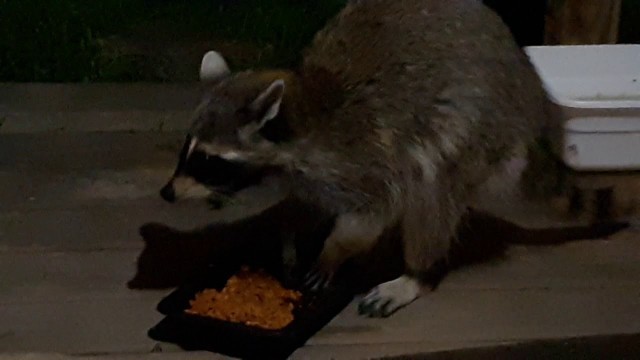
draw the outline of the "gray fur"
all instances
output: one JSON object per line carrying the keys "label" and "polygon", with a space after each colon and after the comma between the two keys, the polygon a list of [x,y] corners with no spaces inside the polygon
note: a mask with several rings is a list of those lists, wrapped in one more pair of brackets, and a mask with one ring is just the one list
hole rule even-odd
{"label": "gray fur", "polygon": [[[352,2],[318,34],[305,54],[302,74],[287,73],[282,119],[289,121],[295,135],[292,141],[281,143],[236,141],[229,138],[234,133],[243,133],[251,121],[204,115],[194,127],[193,136],[207,142],[210,148],[236,146],[235,151],[242,152],[244,160],[257,164],[280,166],[294,197],[322,206],[348,225],[336,228],[319,259],[318,269],[329,275],[347,258],[368,248],[385,228],[401,223],[407,274],[414,276],[429,269],[434,263],[446,256],[459,222],[474,191],[522,146],[559,127],[539,78],[523,52],[518,48],[509,31],[497,15],[476,0],[362,0]],[[262,73],[241,73],[217,85],[205,107],[217,104],[226,112],[252,101],[279,76]],[[340,102],[329,109],[314,109],[308,104],[319,97],[308,95],[313,85],[305,85],[303,78],[312,69],[324,69],[340,87]],[[255,84],[256,89],[228,97],[240,83]],[[403,297],[379,300],[374,297],[368,304],[398,303]],[[377,307],[370,314],[385,316],[389,314]],[[398,282],[413,290],[411,281]]]}

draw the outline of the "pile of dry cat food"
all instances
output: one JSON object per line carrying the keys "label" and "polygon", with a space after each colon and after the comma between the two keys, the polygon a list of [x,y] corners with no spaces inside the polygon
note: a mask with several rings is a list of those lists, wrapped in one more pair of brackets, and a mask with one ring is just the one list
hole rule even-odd
{"label": "pile of dry cat food", "polygon": [[224,288],[220,291],[213,289],[206,289],[196,294],[195,299],[190,301],[190,308],[184,311],[189,314],[205,316],[225,321],[233,322],[271,330],[278,330],[284,328],[294,320],[293,310],[302,297],[300,292],[284,288],[277,279],[261,271],[252,272],[247,268],[242,268],[240,272],[229,278]]}

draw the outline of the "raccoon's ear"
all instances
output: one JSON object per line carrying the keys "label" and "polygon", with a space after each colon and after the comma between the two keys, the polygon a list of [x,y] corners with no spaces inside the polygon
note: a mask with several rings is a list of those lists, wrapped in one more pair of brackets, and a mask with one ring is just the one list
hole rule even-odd
{"label": "raccoon's ear", "polygon": [[285,82],[281,78],[272,82],[249,106],[249,108],[253,115],[253,118],[257,121],[256,128],[258,130],[262,128],[268,121],[276,117],[279,113],[285,89]]}
{"label": "raccoon's ear", "polygon": [[204,55],[201,63],[200,72],[200,77],[201,81],[208,82],[215,82],[220,80],[226,77],[230,74],[230,70],[227,64],[222,55],[214,51],[209,51]]}

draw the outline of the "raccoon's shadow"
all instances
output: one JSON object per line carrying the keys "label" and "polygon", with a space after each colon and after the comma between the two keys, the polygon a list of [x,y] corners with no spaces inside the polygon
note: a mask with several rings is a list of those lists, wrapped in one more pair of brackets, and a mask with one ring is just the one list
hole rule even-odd
{"label": "raccoon's shadow", "polygon": [[320,250],[333,224],[333,219],[316,208],[290,200],[286,200],[257,215],[231,223],[217,223],[193,230],[181,231],[160,223],[148,223],[141,226],[139,232],[144,242],[144,248],[138,257],[136,274],[126,285],[132,289],[164,289],[178,286],[201,275],[203,271],[213,269],[227,269],[242,264],[251,264],[275,274],[281,274],[285,270],[283,266],[283,249],[284,239],[293,237],[298,251],[299,264],[293,271],[304,272],[303,265],[310,264]]}
{"label": "raccoon's shadow", "polygon": [[[179,286],[201,276],[204,271],[219,270],[226,273],[230,268],[237,268],[239,264],[250,264],[285,278],[289,275],[300,281],[316,259],[326,239],[333,227],[334,218],[315,207],[292,200],[286,200],[259,214],[236,222],[212,224],[198,229],[183,231],[158,223],[148,223],[141,226],[139,232],[144,242],[144,247],[137,260],[136,274],[126,285],[131,289],[165,289]],[[338,276],[362,291],[382,281],[399,275],[403,271],[402,250],[396,229],[390,229],[383,236],[376,247],[366,254],[355,258],[343,267]],[[283,273],[288,270],[283,266],[283,245],[286,238],[292,239],[296,249],[296,265],[288,275]]]}
{"label": "raccoon's shadow", "polygon": [[[247,263],[264,268],[273,273],[282,275],[283,270],[282,247],[284,238],[293,236],[298,253],[298,264],[293,270],[295,276],[299,277],[307,271],[322,248],[323,243],[333,226],[333,218],[317,209],[291,200],[287,200],[257,215],[236,222],[215,224],[189,231],[181,231],[159,223],[148,223],[140,227],[140,234],[144,240],[145,246],[138,258],[136,275],[126,285],[132,289],[164,289],[179,286],[200,275],[211,267],[225,269]],[[426,281],[435,287],[449,271],[465,265],[499,259],[503,257],[509,238],[519,231],[514,225],[492,216],[470,211],[460,228],[459,240],[455,242],[447,261],[439,263],[424,275]],[[383,234],[376,247],[366,254],[355,258],[343,267],[338,276],[359,291],[364,291],[381,282],[395,278],[404,271],[401,241],[397,238],[401,235],[399,228],[392,228]]]}
{"label": "raccoon's shadow", "polygon": [[[284,275],[282,252],[284,239],[293,237],[297,252],[297,265],[292,271],[294,277],[300,277],[308,270],[320,251],[333,226],[333,218],[319,209],[293,200],[287,200],[256,215],[236,222],[215,224],[189,231],[181,231],[162,224],[150,223],[141,226],[140,233],[146,244],[137,261],[137,273],[127,284],[130,289],[164,289],[179,286],[213,268],[225,271],[240,264],[252,264],[277,275]],[[615,223],[600,224],[588,227],[560,228],[532,230],[523,228],[495,216],[470,209],[461,223],[458,235],[446,260],[436,264],[423,275],[426,283],[436,287],[448,272],[464,266],[502,259],[509,244],[536,245],[554,245],[570,241],[603,238],[624,228],[627,224]],[[338,275],[360,293],[375,285],[399,276],[404,270],[400,228],[389,228],[371,251],[355,258],[343,267]]]}

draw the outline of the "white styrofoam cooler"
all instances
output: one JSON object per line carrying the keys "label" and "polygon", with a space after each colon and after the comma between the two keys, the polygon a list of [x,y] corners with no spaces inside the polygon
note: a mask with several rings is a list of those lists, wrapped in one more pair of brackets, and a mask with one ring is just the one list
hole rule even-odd
{"label": "white styrofoam cooler", "polygon": [[563,108],[565,116],[565,127],[563,159],[568,166],[578,171],[627,171],[640,170],[640,45],[586,45],[582,46],[537,46],[524,48],[543,81],[552,99]]}

